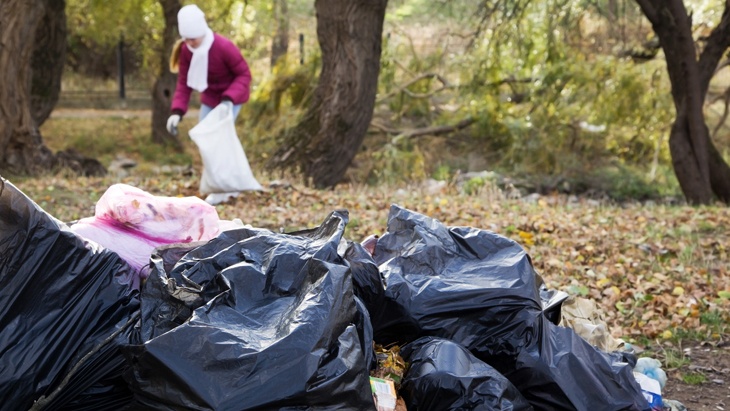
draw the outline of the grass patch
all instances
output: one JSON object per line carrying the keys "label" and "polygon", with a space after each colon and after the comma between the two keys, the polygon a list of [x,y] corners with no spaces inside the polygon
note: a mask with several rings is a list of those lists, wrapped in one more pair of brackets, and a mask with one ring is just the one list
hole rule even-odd
{"label": "grass patch", "polygon": [[682,380],[686,383],[692,385],[699,385],[703,383],[707,382],[707,378],[704,374],[695,372],[693,373],[682,373],[681,376]]}
{"label": "grass patch", "polygon": [[664,357],[663,364],[664,368],[669,369],[676,369],[690,364],[691,360],[680,350],[674,349],[663,349]]}
{"label": "grass patch", "polygon": [[163,165],[185,165],[192,164],[197,153],[197,149],[187,136],[187,131],[192,125],[187,123],[179,135],[183,146],[183,152],[177,152],[152,143],[151,130],[151,120],[148,114],[143,115],[130,111],[127,115],[97,117],[93,111],[89,111],[86,118],[64,117],[52,117],[43,124],[40,130],[45,144],[54,152],[72,148],[85,156],[97,159],[107,168],[117,156],[123,156],[139,162],[142,168]]}

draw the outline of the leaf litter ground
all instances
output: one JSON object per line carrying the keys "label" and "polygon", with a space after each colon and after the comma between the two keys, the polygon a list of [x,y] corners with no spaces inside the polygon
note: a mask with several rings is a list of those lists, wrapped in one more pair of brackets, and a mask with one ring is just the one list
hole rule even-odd
{"label": "leaf litter ground", "polygon": [[[629,203],[617,204],[566,196],[531,196],[508,200],[496,189],[470,195],[463,194],[453,184],[393,187],[339,186],[334,190],[322,191],[276,181],[261,181],[267,188],[262,192],[248,192],[217,208],[221,219],[239,219],[245,224],[277,231],[290,231],[318,226],[333,209],[347,209],[351,218],[346,233],[347,239],[359,241],[372,234],[382,234],[386,229],[388,209],[394,203],[437,219],[449,226],[468,226],[489,230],[513,239],[525,248],[550,289],[556,289],[595,301],[613,336],[631,343],[645,355],[660,359],[669,376],[663,397],[683,402],[690,410],[730,410],[730,258],[730,208]],[[197,177],[159,175],[150,177],[68,179],[56,176],[11,181],[54,217],[66,222],[93,215],[95,202],[110,184],[120,182],[136,186],[155,195],[174,196],[197,196]]]}

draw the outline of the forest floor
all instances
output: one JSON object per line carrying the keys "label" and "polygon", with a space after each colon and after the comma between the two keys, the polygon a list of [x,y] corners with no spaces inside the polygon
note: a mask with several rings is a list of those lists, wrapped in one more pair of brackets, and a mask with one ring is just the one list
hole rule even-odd
{"label": "forest floor", "polygon": [[[450,226],[469,226],[491,230],[519,242],[530,255],[549,288],[560,289],[595,301],[615,337],[621,338],[644,350],[641,355],[660,359],[668,376],[662,397],[681,402],[691,411],[730,410],[730,246],[730,210],[723,206],[695,208],[685,206],[635,203],[615,204],[568,196],[528,196],[516,199],[507,198],[496,189],[486,189],[467,196],[453,184],[392,187],[338,186],[336,190],[319,191],[262,176],[258,179],[266,188],[263,192],[245,193],[230,202],[216,207],[222,219],[240,218],[243,222],[258,227],[289,231],[316,226],[334,209],[346,209],[350,212],[349,237],[356,241],[385,230],[388,208],[395,203],[434,218]],[[199,175],[164,174],[136,175],[133,168],[129,177],[69,179],[59,176],[22,180],[14,184],[53,216],[64,222],[92,215],[95,202],[107,186],[119,182],[134,185],[156,195],[197,196]],[[88,110],[60,109],[53,112],[51,118],[88,118],[113,116],[142,117],[150,115],[148,110]]]}
{"label": "forest floor", "polygon": [[[666,370],[668,379],[667,383],[662,393],[663,398],[681,402],[689,411],[730,410],[730,344],[726,341],[719,344],[713,344],[700,341],[684,341],[682,351],[685,355],[680,365]],[[665,355],[659,353],[654,358],[667,361]]]}

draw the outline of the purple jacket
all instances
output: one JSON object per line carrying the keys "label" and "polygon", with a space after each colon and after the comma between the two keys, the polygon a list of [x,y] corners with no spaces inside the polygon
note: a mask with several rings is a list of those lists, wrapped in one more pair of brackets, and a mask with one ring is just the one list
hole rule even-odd
{"label": "purple jacket", "polygon": [[[209,51],[208,74],[207,80],[208,86],[206,90],[201,93],[201,103],[214,108],[224,98],[229,99],[235,104],[241,104],[249,101],[250,91],[251,75],[248,65],[237,46],[230,40],[214,32],[214,40]],[[192,52],[183,44],[181,48],[177,83],[171,107],[171,111],[182,116],[187,112],[188,106],[193,89],[187,86],[187,74],[192,57]]]}

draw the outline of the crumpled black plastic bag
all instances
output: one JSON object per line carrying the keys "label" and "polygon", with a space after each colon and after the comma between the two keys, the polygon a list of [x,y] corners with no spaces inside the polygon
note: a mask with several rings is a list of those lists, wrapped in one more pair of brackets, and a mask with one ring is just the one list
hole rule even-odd
{"label": "crumpled black plastic bag", "polygon": [[0,319],[0,410],[29,410],[36,400],[46,397],[35,406],[39,409],[117,410],[131,401],[131,393],[122,377],[125,361],[119,348],[130,341],[139,306],[138,292],[129,285],[134,271],[117,254],[85,241],[70,231],[66,225],[48,214],[12,184],[0,180]]}
{"label": "crumpled black plastic bag", "polygon": [[350,269],[337,253],[347,220],[346,212],[334,212],[319,228],[300,235],[274,233],[267,230],[246,228],[225,232],[215,239],[185,254],[169,273],[164,268],[171,265],[162,256],[153,256],[154,267],[142,292],[141,334],[145,344],[128,348],[127,354],[132,367],[127,377],[139,406],[157,409],[235,410],[314,409],[321,410],[370,409],[374,407],[369,385],[368,366],[356,325],[357,309],[352,289]]}
{"label": "crumpled black plastic bag", "polygon": [[402,356],[410,365],[405,375],[399,392],[402,396],[409,410],[428,411],[461,410],[486,411],[530,411],[534,409],[512,383],[495,369],[472,355],[468,350],[453,341],[432,337],[423,337],[403,347],[401,351]]}
{"label": "crumpled black plastic bag", "polygon": [[[649,408],[627,364],[618,363],[580,338],[571,330],[556,326],[545,317],[540,294],[543,284],[524,249],[516,242],[488,231],[467,227],[446,227],[438,221],[393,204],[390,211],[387,232],[377,240],[373,257],[385,284],[383,302],[377,307],[364,300],[370,312],[376,342],[382,344],[404,344],[422,337],[432,336],[453,340],[507,377],[536,409],[644,410]],[[358,262],[349,261],[351,265],[366,269],[354,276],[356,282],[364,282],[375,277],[361,253],[350,253]],[[359,284],[359,290],[377,289],[376,285]]]}

